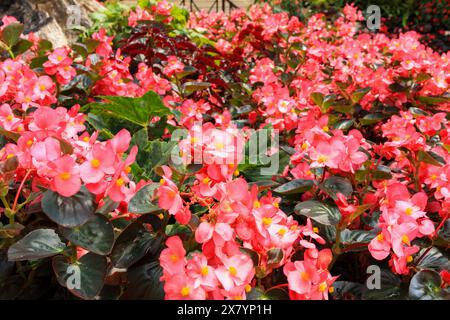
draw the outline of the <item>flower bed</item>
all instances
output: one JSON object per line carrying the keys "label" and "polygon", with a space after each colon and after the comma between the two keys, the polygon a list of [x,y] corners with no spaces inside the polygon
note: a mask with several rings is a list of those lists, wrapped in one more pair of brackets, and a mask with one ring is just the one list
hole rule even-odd
{"label": "flower bed", "polygon": [[[230,13],[190,14],[166,2],[140,1],[141,6],[118,16],[113,28],[106,30],[96,24],[89,37],[71,47],[57,48],[32,34],[22,35],[23,27],[12,17],[3,18],[0,69],[0,132],[2,136],[0,154],[0,198],[3,204],[0,232],[1,298],[67,298],[73,296],[85,299],[325,299],[407,299],[448,299],[450,183],[450,102],[448,94],[450,55],[436,53],[419,42],[419,35],[411,31],[394,37],[356,31],[363,15],[348,4],[340,17],[331,22],[322,14],[313,15],[305,25],[286,13],[274,13],[268,4]],[[378,273],[380,286],[372,287],[368,271]],[[99,12],[99,20],[109,15]]]}

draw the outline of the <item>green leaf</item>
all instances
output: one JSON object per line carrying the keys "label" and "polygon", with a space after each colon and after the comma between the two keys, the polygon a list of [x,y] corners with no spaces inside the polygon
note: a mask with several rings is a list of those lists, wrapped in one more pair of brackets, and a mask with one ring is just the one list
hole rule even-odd
{"label": "green leaf", "polygon": [[353,103],[357,103],[361,101],[368,92],[370,92],[371,88],[372,87],[365,87],[367,88],[363,88],[355,90],[351,95],[351,99]]}
{"label": "green leaf", "polygon": [[410,283],[409,290],[409,298],[416,300],[450,300],[450,294],[444,290],[440,288],[442,281],[440,275],[436,271],[428,270],[421,270],[413,276]]}
{"label": "green leaf", "polygon": [[[376,232],[363,230],[353,230],[345,229],[341,231],[341,242],[342,244],[347,245],[359,243],[366,243],[368,244],[377,234]],[[353,250],[356,251],[360,250],[360,248],[357,250]]]}
{"label": "green leaf", "polygon": [[[70,263],[66,257],[61,256],[53,257],[52,264],[57,279],[61,286],[66,287],[71,293],[80,298],[85,299],[92,299],[98,295],[103,287],[107,269],[107,262],[106,257],[94,254],[95,253],[87,253],[74,263]],[[79,275],[79,282],[77,278]]]}
{"label": "green leaf", "polygon": [[155,190],[160,186],[156,183],[150,183],[139,190],[133,197],[129,202],[128,207],[129,212],[138,214],[153,213],[160,211],[161,209],[156,205],[152,201]]}
{"label": "green leaf", "polygon": [[96,209],[95,196],[88,191],[83,185],[78,193],[71,197],[64,197],[51,190],[47,190],[44,194],[41,205],[44,212],[51,220],[64,227],[74,227],[82,225],[88,221],[94,214]]}
{"label": "green leaf", "polygon": [[150,91],[140,98],[134,98],[118,96],[102,96],[100,97],[108,102],[98,103],[93,103],[87,106],[92,109],[92,112],[97,114],[99,113],[106,112],[114,116],[128,121],[143,127],[147,127],[150,118],[156,116],[160,117],[170,114],[170,109],[165,106],[158,94],[152,91]]}
{"label": "green leaf", "polygon": [[448,103],[450,100],[450,98],[445,96],[426,96],[428,97],[422,96],[424,97],[419,97],[417,98],[419,101],[424,103],[428,105],[434,105],[442,103]]}
{"label": "green leaf", "polygon": [[318,92],[313,92],[310,96],[311,99],[317,106],[322,107],[324,99],[324,95],[322,93]]}
{"label": "green leaf", "polygon": [[163,287],[163,283],[160,279],[162,275],[162,269],[158,262],[152,260],[152,262],[134,266],[128,270],[127,277],[128,282],[124,293],[120,299],[129,300],[145,299],[148,300],[163,300],[165,295]]}
{"label": "green leaf", "polygon": [[15,142],[20,138],[20,134],[10,131],[3,129],[5,128],[0,127],[0,135],[2,135],[9,139],[10,139]]}
{"label": "green leaf", "polygon": [[284,256],[283,251],[279,248],[272,248],[274,249],[270,249],[267,253],[267,265],[270,266],[277,266],[282,260]]}
{"label": "green leaf", "polygon": [[434,152],[430,151],[426,151],[420,150],[418,152],[418,160],[435,166],[442,166],[446,164],[445,159],[443,158],[439,155]]}
{"label": "green leaf", "polygon": [[353,188],[351,182],[347,179],[343,177],[337,176],[332,176],[328,178],[324,181],[325,182],[319,184],[319,187],[329,195],[335,200],[337,200],[337,194],[339,193],[343,194],[346,198],[350,197],[353,192]]}
{"label": "green leaf", "polygon": [[114,230],[112,225],[107,218],[100,214],[97,214],[80,227],[70,228],[60,228],[61,234],[72,243],[94,253],[101,255],[105,255],[110,253],[114,242]]}
{"label": "green leaf", "polygon": [[172,153],[173,148],[177,146],[177,143],[174,141],[167,142],[163,141],[149,141],[145,147],[141,149],[136,158],[137,164],[143,169],[147,176],[151,176],[154,172],[155,168],[168,163]]}
{"label": "green leaf", "polygon": [[390,270],[382,269],[380,274],[381,278],[380,279],[380,289],[369,289],[363,293],[363,300],[376,300],[397,299],[401,299],[402,295],[401,289],[400,284],[401,286],[401,281],[399,277],[392,273]]}
{"label": "green leaf", "polygon": [[[155,216],[151,215],[147,215],[129,225],[121,232],[114,245],[111,255],[110,255],[113,265],[118,268],[127,268],[139,260],[148,252],[155,254],[161,247],[163,239],[161,233],[155,231],[161,230],[161,221]],[[143,223],[150,223],[154,232],[149,231]]]}
{"label": "green leaf", "polygon": [[264,292],[264,291],[256,287],[254,287],[246,296],[247,300],[289,300],[289,296],[285,289],[278,288],[271,288]]}
{"label": "green leaf", "polygon": [[391,91],[394,92],[402,92],[406,91],[407,88],[402,85],[398,83],[393,83],[388,86]]}
{"label": "green leaf", "polygon": [[315,184],[315,180],[300,179],[296,179],[281,185],[274,189],[273,191],[279,194],[284,195],[296,194],[305,192],[312,189],[312,188]]}
{"label": "green leaf", "polygon": [[419,108],[414,107],[410,107],[409,110],[414,116],[429,116],[429,113],[428,113],[423,110]]}
{"label": "green leaf", "polygon": [[351,128],[355,121],[353,120],[355,119],[351,119],[349,120],[341,120],[335,123],[333,127],[335,128],[333,129],[339,129],[345,131],[346,131]]}
{"label": "green leaf", "polygon": [[368,288],[364,285],[356,282],[344,281],[334,281],[333,286],[334,290],[332,294],[334,300],[361,300],[363,295]]}
{"label": "green leaf", "polygon": [[[450,262],[448,258],[442,254],[440,250],[433,246],[419,262],[416,266],[420,269],[432,269],[437,271],[446,270],[450,270]],[[422,248],[415,257],[415,265],[418,259],[426,252],[427,248]]]}
{"label": "green leaf", "polygon": [[328,204],[324,204],[318,201],[312,200],[301,202],[295,206],[295,213],[297,214],[306,216],[322,224],[327,225],[335,225],[340,222],[341,216],[340,212],[336,206]]}
{"label": "green leaf", "polygon": [[8,249],[8,260],[13,261],[34,260],[41,259],[62,253],[66,249],[66,245],[60,239],[53,229],[38,229],[31,232],[14,244]]}
{"label": "green leaf", "polygon": [[211,83],[205,82],[187,82],[183,84],[183,90],[185,94],[189,95],[195,92],[200,90],[204,90],[210,87],[211,85]]}
{"label": "green leaf", "polygon": [[10,24],[3,28],[1,40],[9,47],[11,48],[16,44],[18,43],[20,39],[20,35],[23,33],[24,29],[24,25],[20,23],[14,22]]}
{"label": "green leaf", "polygon": [[365,126],[375,124],[379,122],[384,119],[384,115],[380,113],[371,113],[364,116],[364,117],[359,120],[361,121],[359,121],[362,126]]}
{"label": "green leaf", "polygon": [[33,42],[24,39],[20,39],[20,41],[13,46],[12,50],[16,56],[20,54],[22,54],[28,50],[33,46]]}

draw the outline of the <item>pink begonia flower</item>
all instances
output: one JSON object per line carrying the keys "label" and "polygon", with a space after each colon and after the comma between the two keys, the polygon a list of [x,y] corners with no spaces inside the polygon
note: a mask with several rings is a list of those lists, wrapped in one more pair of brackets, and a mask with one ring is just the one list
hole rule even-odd
{"label": "pink begonia flower", "polygon": [[49,172],[49,176],[53,177],[52,188],[61,195],[66,197],[70,197],[76,194],[80,189],[81,185],[81,181],[79,173],[79,168],[74,159],[70,155],[66,155],[58,159],[49,163],[49,167],[53,169],[53,172]]}
{"label": "pink begonia flower", "polygon": [[112,47],[114,36],[108,36],[106,33],[106,29],[102,28],[100,30],[92,35],[92,39],[99,41],[99,43],[96,49],[96,54],[100,56],[105,58],[110,56],[113,50]]}
{"label": "pink begonia flower", "polygon": [[[116,172],[112,178],[105,192],[112,200],[116,202],[127,201],[131,198],[135,191],[136,186],[134,182],[132,182],[128,176],[131,170],[130,166],[135,160],[138,150],[137,146],[133,146],[130,151],[128,156],[126,160],[122,162],[115,168]],[[103,183],[101,181],[99,184]],[[101,185],[100,188],[101,191]]]}
{"label": "pink begonia flower", "polygon": [[237,286],[241,286],[250,283],[250,282],[254,276],[255,272],[252,260],[248,255],[243,254],[239,254],[228,258],[224,257],[221,260],[223,266],[218,267],[215,271],[218,279],[222,285],[225,290],[229,290]]}
{"label": "pink begonia flower", "polygon": [[21,119],[17,118],[13,113],[11,107],[7,104],[2,104],[0,107],[0,126],[9,131],[11,131],[15,128],[17,124],[21,122]]}
{"label": "pink begonia flower", "polygon": [[93,146],[93,147],[91,152],[87,154],[86,159],[84,163],[80,165],[80,171],[81,177],[85,183],[98,183],[104,178],[105,174],[114,174],[115,170],[114,166],[115,162],[115,154],[112,150],[108,145],[97,144]]}
{"label": "pink begonia flower", "polygon": [[163,72],[166,76],[170,77],[175,74],[178,73],[182,72],[184,69],[184,64],[178,60],[179,59],[175,56],[169,56],[167,59],[167,65],[164,67]]}
{"label": "pink begonia flower", "polygon": [[172,236],[166,240],[166,244],[167,248],[162,251],[159,258],[161,266],[164,271],[164,278],[169,278],[174,275],[184,273],[184,269],[186,265],[187,261],[185,256],[186,252],[183,246],[183,244],[179,236]]}
{"label": "pink begonia flower", "polygon": [[175,215],[183,208],[183,201],[179,193],[178,188],[175,183],[171,179],[172,172],[168,166],[162,166],[164,173],[163,177],[160,181],[160,186],[157,191],[158,198],[158,204],[160,208],[167,210],[170,214]]}
{"label": "pink begonia flower", "polygon": [[112,149],[119,157],[120,158],[122,154],[128,150],[130,143],[131,139],[131,135],[128,130],[124,129],[121,129],[112,139],[108,140],[108,145],[109,143]]}
{"label": "pink begonia flower", "polygon": [[342,156],[345,152],[345,146],[343,142],[338,139],[332,139],[330,142],[320,141],[317,146],[313,147],[310,152],[310,157],[313,162],[309,165],[313,168],[318,167],[322,167],[326,166],[330,168],[338,168]]}
{"label": "pink begonia flower", "polygon": [[382,233],[380,233],[374,238],[373,238],[369,244],[368,249],[373,257],[378,260],[382,260],[389,256],[391,247],[390,240],[390,234],[387,234],[388,236]]}
{"label": "pink begonia flower", "polygon": [[207,291],[215,290],[218,287],[219,283],[217,278],[213,267],[209,266],[206,257],[202,254],[194,254],[192,258],[187,262],[186,271],[187,275],[194,280],[194,286],[201,286]]}
{"label": "pink begonia flower", "polygon": [[172,277],[166,279],[164,284],[165,298],[167,300],[206,300],[206,293],[204,289],[200,286],[195,287],[195,280],[188,277],[184,274],[177,274]]}

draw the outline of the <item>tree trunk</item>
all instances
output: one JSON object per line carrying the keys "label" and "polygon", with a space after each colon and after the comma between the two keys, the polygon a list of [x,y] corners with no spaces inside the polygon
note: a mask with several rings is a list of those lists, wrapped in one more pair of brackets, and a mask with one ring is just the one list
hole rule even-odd
{"label": "tree trunk", "polygon": [[25,24],[25,33],[34,32],[41,37],[51,41],[55,47],[63,46],[76,41],[78,35],[77,31],[73,29],[73,26],[78,25],[85,27],[89,27],[91,23],[89,16],[90,13],[98,11],[102,9],[102,5],[94,0],[0,0],[0,16],[8,15],[13,16]]}

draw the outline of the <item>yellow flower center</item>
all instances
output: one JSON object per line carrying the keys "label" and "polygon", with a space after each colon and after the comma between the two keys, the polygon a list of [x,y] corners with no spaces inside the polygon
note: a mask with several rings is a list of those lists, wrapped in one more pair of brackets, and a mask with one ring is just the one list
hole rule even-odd
{"label": "yellow flower center", "polygon": [[255,200],[253,204],[253,208],[260,208],[261,207],[261,203],[257,200]]}
{"label": "yellow flower center", "polygon": [[209,272],[209,270],[207,266],[203,266],[201,269],[201,272],[202,276],[207,276]]}
{"label": "yellow flower center", "polygon": [[270,226],[272,223],[272,218],[270,218],[264,217],[262,220],[263,224],[266,226]]}
{"label": "yellow flower center", "polygon": [[84,142],[89,142],[90,138],[87,136],[86,135],[83,139]]}
{"label": "yellow flower center", "polygon": [[286,233],[286,229],[282,228],[283,229],[278,230],[277,234],[281,236],[282,236]]}
{"label": "yellow flower center", "polygon": [[9,154],[8,154],[6,158],[9,159],[13,158],[15,155],[16,154],[11,154],[13,153]]}
{"label": "yellow flower center", "polygon": [[323,128],[322,126],[323,131],[328,132],[329,130],[329,128],[326,124]]}
{"label": "yellow flower center", "polygon": [[124,180],[122,178],[118,178],[120,179],[117,179],[116,184],[118,187],[122,186],[124,184]]}
{"label": "yellow flower center", "polygon": [[210,182],[210,178],[209,177],[205,177],[202,181],[204,184],[208,184]]}
{"label": "yellow flower center", "polygon": [[326,282],[322,282],[321,284],[320,282],[319,288],[318,288],[320,292],[322,292],[326,291],[327,287],[327,283]]}
{"label": "yellow flower center", "polygon": [[252,288],[251,285],[247,284],[245,287],[245,290],[248,294],[250,292]]}
{"label": "yellow flower center", "polygon": [[380,241],[383,241],[384,239],[384,237],[382,233],[381,233],[377,235],[377,239]]}
{"label": "yellow flower center", "polygon": [[302,149],[305,150],[308,148],[308,144],[307,143],[303,143],[301,146]]}
{"label": "yellow flower center", "polygon": [[183,297],[185,297],[189,296],[190,292],[190,289],[187,287],[183,287],[180,292]]}
{"label": "yellow flower center", "polygon": [[318,233],[319,231],[320,230],[316,227],[314,227],[313,230],[314,233]]}
{"label": "yellow flower center", "polygon": [[438,177],[434,174],[430,177],[432,181],[433,180],[436,180],[437,178]]}
{"label": "yellow flower center", "polygon": [[325,162],[328,160],[328,157],[324,155],[320,155],[318,158],[318,162],[320,163],[324,163]]}
{"label": "yellow flower center", "polygon": [[328,292],[329,290],[329,292],[331,295],[334,291],[334,287],[329,287]]}
{"label": "yellow flower center", "polygon": [[128,166],[124,169],[125,173],[129,174],[131,172],[131,168],[132,167]]}
{"label": "yellow flower center", "polygon": [[224,148],[224,144],[222,143],[216,143],[215,145],[216,149],[219,149],[220,150]]}
{"label": "yellow flower center", "polygon": [[30,147],[31,147],[33,143],[33,139],[32,141],[31,139],[27,141],[27,146]]}
{"label": "yellow flower center", "polygon": [[233,174],[235,176],[239,176],[240,172],[240,171],[236,169]]}
{"label": "yellow flower center", "polygon": [[410,243],[410,241],[407,235],[403,235],[401,239],[403,243],[407,244],[408,246]]}
{"label": "yellow flower center", "polygon": [[301,272],[301,273],[300,275],[302,280],[307,281],[310,279],[310,275],[306,272]]}
{"label": "yellow flower center", "polygon": [[59,176],[62,180],[66,181],[70,179],[71,177],[71,173],[67,172],[62,172],[64,173],[60,173]]}
{"label": "yellow flower center", "polygon": [[100,166],[101,162],[97,159],[92,159],[91,162],[91,166],[94,168],[98,168]]}
{"label": "yellow flower center", "polygon": [[58,56],[55,58],[59,61],[62,61],[63,59],[63,57],[62,56]]}
{"label": "yellow flower center", "polygon": [[237,270],[234,266],[230,266],[229,269],[229,271],[232,276],[236,276],[237,272]]}
{"label": "yellow flower center", "polygon": [[174,263],[176,263],[178,260],[178,256],[176,254],[172,254],[170,257],[171,261]]}
{"label": "yellow flower center", "polygon": [[408,262],[406,263],[411,263],[413,261],[413,257],[412,256],[408,256],[406,260]]}
{"label": "yellow flower center", "polygon": [[405,214],[410,215],[413,213],[413,209],[410,207],[409,207],[405,209]]}
{"label": "yellow flower center", "polygon": [[11,122],[14,118],[13,114],[9,114],[6,118],[6,120],[10,122],[10,120]]}
{"label": "yellow flower center", "polygon": [[160,179],[160,185],[164,185],[166,181],[164,180],[166,179]]}

